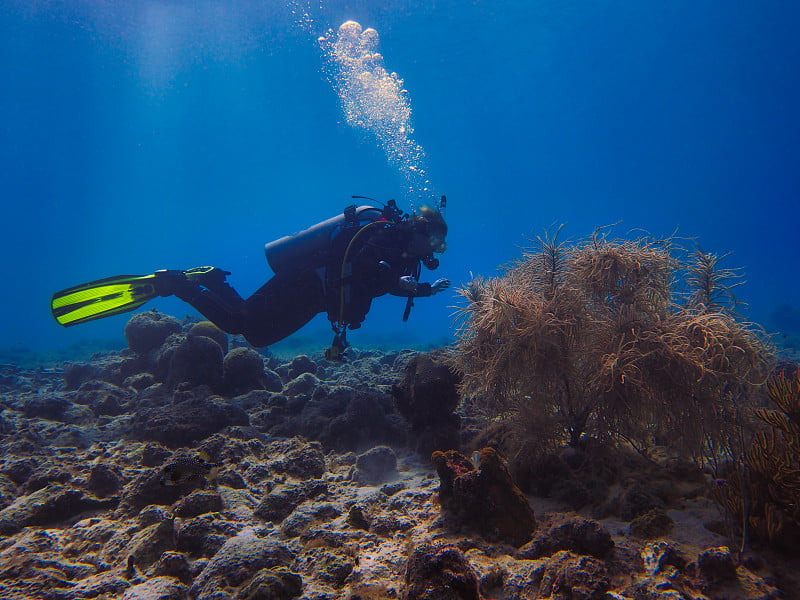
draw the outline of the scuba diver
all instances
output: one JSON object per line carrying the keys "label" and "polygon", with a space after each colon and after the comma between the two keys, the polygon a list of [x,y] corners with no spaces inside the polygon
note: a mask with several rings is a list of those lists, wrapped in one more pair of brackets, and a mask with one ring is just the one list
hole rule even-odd
{"label": "scuba diver", "polygon": [[225,281],[230,272],[214,267],[202,267],[186,270],[160,270],[151,275],[112,277],[73,287],[53,294],[51,311],[59,324],[68,326],[132,310],[158,296],[175,296],[186,302],[221,329],[231,334],[241,334],[254,347],[270,346],[297,331],[319,313],[326,312],[336,335],[325,356],[330,360],[342,360],[347,345],[346,331],[360,327],[374,299],[387,293],[407,298],[403,320],[407,321],[414,298],[431,296],[448,288],[450,280],[441,277],[431,284],[419,282],[422,265],[432,271],[440,265],[434,254],[444,252],[447,227],[443,217],[447,197],[443,196],[437,209],[425,206],[413,214],[403,214],[393,199],[381,208],[349,205],[343,213],[300,232],[265,244],[265,255],[275,275],[245,300]]}

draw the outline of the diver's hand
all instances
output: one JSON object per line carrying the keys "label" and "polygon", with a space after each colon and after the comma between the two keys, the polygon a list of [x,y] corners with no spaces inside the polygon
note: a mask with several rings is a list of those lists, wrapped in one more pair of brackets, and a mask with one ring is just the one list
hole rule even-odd
{"label": "diver's hand", "polygon": [[444,278],[440,278],[435,281],[431,286],[431,294],[433,295],[442,291],[448,288],[451,283],[449,279]]}

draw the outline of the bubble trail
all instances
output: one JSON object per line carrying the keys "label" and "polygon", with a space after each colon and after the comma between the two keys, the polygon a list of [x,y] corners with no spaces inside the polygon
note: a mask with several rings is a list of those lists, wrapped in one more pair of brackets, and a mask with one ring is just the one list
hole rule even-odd
{"label": "bubble trail", "polygon": [[397,74],[386,70],[383,57],[379,52],[379,33],[373,28],[364,29],[356,21],[345,21],[336,32],[330,31],[318,39],[327,60],[328,76],[339,97],[347,123],[353,127],[367,132],[375,137],[384,151],[389,164],[397,168],[407,181],[409,195],[424,201],[434,197],[424,164],[425,154],[423,149],[413,138],[414,131],[411,120],[411,107],[407,91],[403,87],[403,81]]}

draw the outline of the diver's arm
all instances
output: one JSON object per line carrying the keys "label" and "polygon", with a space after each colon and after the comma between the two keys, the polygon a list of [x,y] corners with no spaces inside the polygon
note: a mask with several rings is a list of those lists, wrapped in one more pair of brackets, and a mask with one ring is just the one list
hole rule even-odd
{"label": "diver's arm", "polygon": [[404,297],[428,297],[447,289],[450,283],[448,279],[442,278],[438,279],[432,284],[418,282],[413,276],[403,276],[398,279],[394,287],[388,291],[390,294]]}
{"label": "diver's arm", "polygon": [[389,292],[392,295],[404,297],[426,297],[432,295],[432,289],[430,283],[420,283],[413,276],[407,275],[397,279]]}

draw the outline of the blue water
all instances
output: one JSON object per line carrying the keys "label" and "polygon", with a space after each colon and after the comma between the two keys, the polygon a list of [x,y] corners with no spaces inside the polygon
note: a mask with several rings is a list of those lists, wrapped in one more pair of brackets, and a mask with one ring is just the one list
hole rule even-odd
{"label": "blue water", "polygon": [[[432,194],[448,194],[449,247],[438,273],[462,284],[473,274],[494,275],[499,264],[515,259],[527,239],[555,223],[568,223],[564,234],[576,238],[616,221],[619,236],[640,227],[654,234],[696,237],[706,251],[733,252],[726,265],[744,267],[747,282],[738,295],[750,305],[744,315],[766,325],[777,306],[800,306],[800,218],[800,43],[796,34],[800,4],[790,2],[486,1],[329,2],[299,7],[278,1],[48,2],[6,0],[0,4],[0,170],[2,277],[0,347],[61,348],[85,339],[121,338],[127,315],[62,330],[49,316],[49,296],[58,289],[109,275],[214,264],[234,272],[230,280],[244,296],[270,277],[262,244],[340,212],[354,193],[418,204],[397,164],[390,163],[374,136],[347,123],[316,38],[351,18],[378,31],[385,67],[403,80]],[[402,299],[380,298],[352,343],[380,337],[401,345],[452,336],[453,293],[418,300],[408,323],[401,323]],[[147,305],[180,317],[193,311],[175,299],[159,299]],[[302,331],[327,345],[330,331],[323,315]]]}

